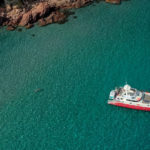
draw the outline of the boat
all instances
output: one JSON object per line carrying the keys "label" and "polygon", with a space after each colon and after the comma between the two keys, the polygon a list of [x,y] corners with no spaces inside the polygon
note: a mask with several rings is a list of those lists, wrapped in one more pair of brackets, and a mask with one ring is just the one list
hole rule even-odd
{"label": "boat", "polygon": [[148,92],[141,91],[131,87],[130,85],[126,84],[122,87],[117,88],[116,87],[114,91],[113,89],[110,93],[109,97],[108,104],[117,106],[122,107],[133,109],[146,111],[150,111],[150,93]]}

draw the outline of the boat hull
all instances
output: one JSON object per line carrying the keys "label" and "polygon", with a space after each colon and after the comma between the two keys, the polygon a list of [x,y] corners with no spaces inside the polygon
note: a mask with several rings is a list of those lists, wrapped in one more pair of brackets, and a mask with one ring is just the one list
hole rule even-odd
{"label": "boat hull", "polygon": [[122,103],[120,102],[108,101],[108,104],[113,105],[120,107],[123,107],[137,110],[150,111],[150,107],[148,107],[140,106],[139,104],[133,105]]}

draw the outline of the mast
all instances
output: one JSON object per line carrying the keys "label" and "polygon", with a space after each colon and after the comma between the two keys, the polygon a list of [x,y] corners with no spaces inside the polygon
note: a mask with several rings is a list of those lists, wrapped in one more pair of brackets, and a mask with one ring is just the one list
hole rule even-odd
{"label": "mast", "polygon": [[127,97],[127,88],[126,90],[126,99]]}

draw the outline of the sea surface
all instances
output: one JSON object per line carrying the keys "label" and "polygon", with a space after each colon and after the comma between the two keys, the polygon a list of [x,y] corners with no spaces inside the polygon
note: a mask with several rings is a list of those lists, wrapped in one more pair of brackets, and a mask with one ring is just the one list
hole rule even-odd
{"label": "sea surface", "polygon": [[133,87],[141,90],[150,91],[150,0],[130,0],[128,1],[123,1],[121,5],[112,5],[102,2],[93,4],[87,7],[75,10],[76,19],[72,16],[69,17],[69,21],[64,24],[55,24],[44,27],[35,27],[29,30],[23,29],[22,32],[17,31],[7,32],[4,28],[0,29],[0,150],[150,150],[150,112],[139,111],[112,106],[107,104],[109,92],[117,86],[123,86],[126,82]]}

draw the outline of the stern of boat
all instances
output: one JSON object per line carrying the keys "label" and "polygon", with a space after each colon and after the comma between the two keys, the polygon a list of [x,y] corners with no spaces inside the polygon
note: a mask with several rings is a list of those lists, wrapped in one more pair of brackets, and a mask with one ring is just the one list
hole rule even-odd
{"label": "stern of boat", "polygon": [[108,100],[108,102],[106,103],[113,105],[116,103],[116,100]]}

